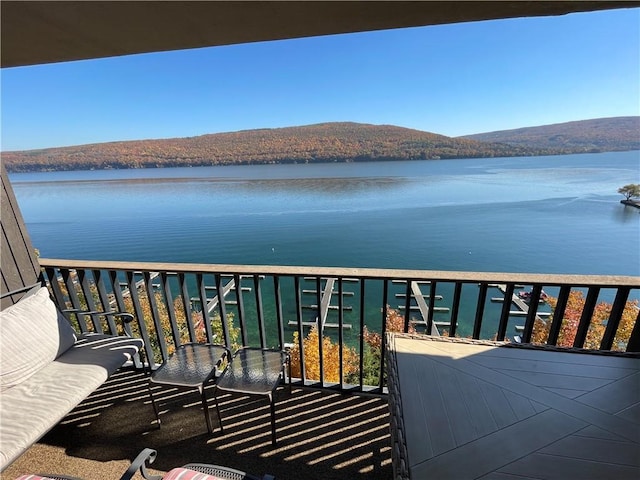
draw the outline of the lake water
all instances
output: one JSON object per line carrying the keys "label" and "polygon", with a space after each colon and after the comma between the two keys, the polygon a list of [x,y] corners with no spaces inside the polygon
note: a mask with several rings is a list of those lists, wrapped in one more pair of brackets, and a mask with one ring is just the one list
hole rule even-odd
{"label": "lake water", "polygon": [[[307,165],[284,165],[33,173],[9,175],[33,241],[43,257],[99,260],[363,267],[515,272],[640,275],[640,210],[621,205],[620,186],[640,182],[640,151],[602,154],[545,157]],[[459,335],[471,335],[478,287],[464,289],[459,314]],[[264,310],[271,347],[277,345],[275,307],[266,282]],[[485,314],[495,320],[483,322],[482,338],[490,338],[495,332],[502,304],[489,303]],[[366,302],[366,318],[379,321],[380,293]],[[440,306],[451,306],[452,285],[439,284]],[[345,314],[345,323],[358,324],[357,293],[352,298],[353,310]],[[285,319],[294,319],[296,314],[293,298],[283,297]],[[346,343],[357,344],[359,328],[344,332]],[[249,338],[254,344],[259,341],[257,324],[250,327]],[[449,313],[436,312],[436,320],[449,321]],[[509,335],[522,319],[511,317]],[[337,323],[337,312],[330,311],[328,321]],[[304,311],[313,320],[314,311]]]}
{"label": "lake water", "polygon": [[34,244],[43,257],[106,260],[365,267],[516,272],[640,275],[640,210],[621,205],[617,189],[625,184],[640,183],[640,152],[633,152],[541,157],[305,165],[279,165],[33,173],[9,175]]}

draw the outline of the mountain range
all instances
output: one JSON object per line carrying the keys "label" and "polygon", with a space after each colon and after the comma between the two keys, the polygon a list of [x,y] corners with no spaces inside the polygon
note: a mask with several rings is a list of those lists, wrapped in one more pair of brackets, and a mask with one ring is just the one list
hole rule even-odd
{"label": "mountain range", "polygon": [[470,135],[463,137],[470,139],[486,142],[495,142],[526,147],[554,150],[560,153],[597,152],[608,151],[640,150],[640,115],[630,117],[618,117],[577,121],[543,126],[523,128]]}
{"label": "mountain range", "polygon": [[390,125],[375,125],[346,122],[325,123],[305,126],[220,133],[184,138],[126,141],[24,151],[2,152],[2,161],[9,172],[64,170],[197,166],[243,164],[304,163],[349,162],[391,160],[427,160],[451,158],[475,158],[529,156],[631,150],[640,150],[640,116],[597,119],[471,135],[460,137],[452,137]]}

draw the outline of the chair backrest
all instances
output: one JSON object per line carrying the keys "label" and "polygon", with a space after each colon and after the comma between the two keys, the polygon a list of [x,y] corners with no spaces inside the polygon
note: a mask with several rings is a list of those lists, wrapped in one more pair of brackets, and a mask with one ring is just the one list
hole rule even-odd
{"label": "chair backrest", "polygon": [[1,275],[0,292],[1,296],[0,303],[0,310],[14,304],[22,297],[22,293],[42,278],[40,266],[18,205],[4,165],[0,166],[2,188],[0,203],[1,210],[0,221],[3,233],[0,242],[0,269]]}

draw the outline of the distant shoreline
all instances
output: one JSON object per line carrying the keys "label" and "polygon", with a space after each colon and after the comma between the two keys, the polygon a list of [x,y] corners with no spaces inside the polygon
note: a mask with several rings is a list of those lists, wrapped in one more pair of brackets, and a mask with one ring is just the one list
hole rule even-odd
{"label": "distant shoreline", "polygon": [[634,207],[640,209],[640,201],[632,200],[622,200],[619,202],[625,205]]}
{"label": "distant shoreline", "polygon": [[167,139],[122,141],[14,152],[1,152],[2,161],[8,172],[23,172],[204,166],[357,162],[528,157],[640,150],[640,142],[636,133],[640,131],[640,116],[588,120],[454,138],[438,134],[389,125],[377,125],[349,122],[334,122],[303,126],[209,134],[192,137]]}

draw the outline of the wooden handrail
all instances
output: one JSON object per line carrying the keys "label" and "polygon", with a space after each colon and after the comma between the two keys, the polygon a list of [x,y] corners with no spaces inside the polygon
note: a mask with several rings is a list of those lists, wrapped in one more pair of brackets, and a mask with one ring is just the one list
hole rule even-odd
{"label": "wooden handrail", "polygon": [[52,267],[78,269],[137,271],[156,271],[194,273],[208,273],[254,275],[341,277],[355,277],[367,279],[384,279],[389,278],[410,279],[415,281],[428,280],[469,283],[482,282],[503,284],[508,283],[541,284],[548,286],[572,285],[579,287],[599,286],[604,288],[609,287],[621,287],[640,288],[640,277],[613,275],[595,275],[488,272],[392,269],[329,267],[257,265],[204,264],[184,263],[132,262],[58,259],[40,258],[39,262],[42,267]]}

